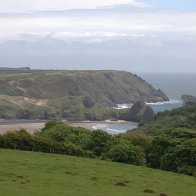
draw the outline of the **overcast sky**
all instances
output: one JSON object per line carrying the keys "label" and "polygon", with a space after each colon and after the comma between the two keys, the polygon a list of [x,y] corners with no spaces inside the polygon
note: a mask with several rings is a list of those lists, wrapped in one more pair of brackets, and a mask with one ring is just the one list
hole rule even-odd
{"label": "overcast sky", "polygon": [[0,0],[0,67],[9,66],[9,67],[28,66],[33,68],[50,69],[115,69],[126,70],[134,72],[196,72],[196,0],[82,0],[4,0]]}

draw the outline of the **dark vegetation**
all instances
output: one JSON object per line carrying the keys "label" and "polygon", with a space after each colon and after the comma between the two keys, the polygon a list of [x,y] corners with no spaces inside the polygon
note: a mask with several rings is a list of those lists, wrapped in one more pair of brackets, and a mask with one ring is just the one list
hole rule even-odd
{"label": "dark vegetation", "polygon": [[159,135],[162,131],[162,130],[174,128],[186,128],[194,130],[196,130],[196,104],[187,104],[182,107],[177,109],[174,109],[170,111],[160,112],[156,114],[155,119],[154,121],[150,122],[140,122],[139,127],[133,132],[154,136]]}
{"label": "dark vegetation", "polygon": [[49,153],[66,154],[75,156],[95,158],[137,165],[145,165],[149,167],[155,168],[196,176],[196,132],[194,128],[193,130],[186,128],[169,128],[161,131],[158,136],[155,137],[129,132],[115,136],[109,134],[103,131],[99,130],[92,132],[83,128],[76,128],[66,125],[63,122],[49,121],[42,130],[32,135],[29,134],[24,130],[8,132],[0,136],[0,147],[3,148],[23,150],[34,151],[39,151]]}
{"label": "dark vegetation", "polygon": [[158,168],[175,172],[182,173],[195,176],[196,178],[196,131],[184,128],[178,128],[174,129],[169,129],[164,131],[157,137],[153,140],[150,152],[148,155],[148,163],[152,165],[149,165],[154,168]]}
{"label": "dark vegetation", "polygon": [[196,175],[196,104],[192,102],[189,102],[183,106],[183,107],[169,111],[161,112],[155,115],[155,121],[149,122],[140,122],[139,127],[133,131],[134,133],[155,136],[151,144],[150,150],[147,156],[147,162],[150,167],[163,169],[180,173],[184,173],[190,175]]}

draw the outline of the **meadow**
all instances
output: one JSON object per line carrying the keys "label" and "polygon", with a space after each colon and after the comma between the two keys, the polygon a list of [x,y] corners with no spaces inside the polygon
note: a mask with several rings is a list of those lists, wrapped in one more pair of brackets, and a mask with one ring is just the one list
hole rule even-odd
{"label": "meadow", "polygon": [[[94,195],[99,196],[107,195],[120,196],[120,195],[137,196],[152,195],[157,196],[161,195],[174,196],[194,196],[196,193],[196,180],[194,177],[157,170],[139,166],[135,166],[127,164],[117,163],[95,159],[83,158],[61,155],[41,153],[37,152],[31,152],[8,150],[0,149],[0,185],[1,195],[6,196],[18,195],[23,196],[50,196],[57,195],[76,196],[80,195],[90,196]],[[145,193],[151,191],[155,193]]]}

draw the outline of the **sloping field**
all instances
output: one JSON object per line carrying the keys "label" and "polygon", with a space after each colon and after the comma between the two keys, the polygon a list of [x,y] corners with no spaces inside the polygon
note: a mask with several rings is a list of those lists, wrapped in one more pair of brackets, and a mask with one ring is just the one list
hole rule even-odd
{"label": "sloping field", "polygon": [[[124,164],[110,162],[93,159],[81,158],[59,155],[17,151],[0,149],[0,195],[5,196],[51,196],[77,196],[79,195],[90,196],[94,195],[99,196],[107,195],[118,196],[135,196],[152,195],[157,196],[161,193],[164,193],[169,196],[192,196],[196,195],[196,179],[193,177],[156,170]],[[155,193],[145,193],[144,190],[153,192]]]}

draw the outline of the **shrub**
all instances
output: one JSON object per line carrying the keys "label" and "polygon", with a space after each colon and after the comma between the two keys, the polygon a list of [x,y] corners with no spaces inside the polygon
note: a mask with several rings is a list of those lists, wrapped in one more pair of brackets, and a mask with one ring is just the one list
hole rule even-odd
{"label": "shrub", "polygon": [[8,132],[2,136],[1,137],[2,142],[1,146],[5,148],[16,149],[27,150],[31,150],[33,145],[33,141],[32,137],[26,130],[22,129],[18,131],[16,131]]}
{"label": "shrub", "polygon": [[92,97],[88,96],[85,96],[83,99],[83,105],[87,108],[92,108],[93,107],[95,103]]}
{"label": "shrub", "polygon": [[136,165],[144,165],[145,163],[145,156],[142,149],[140,147],[131,145],[122,144],[118,144],[114,146],[113,146],[107,154],[109,158],[113,161],[117,162],[128,163]]}
{"label": "shrub", "polygon": [[114,143],[114,139],[113,136],[104,131],[100,130],[97,130],[92,132],[91,137],[87,146],[88,151],[89,150],[92,150],[95,154],[96,156],[100,156],[102,154],[107,152],[111,147]]}
{"label": "shrub", "polygon": [[189,175],[193,175],[196,171],[196,136],[195,132],[189,129],[184,128],[180,128],[174,129],[176,128],[172,129],[169,129],[165,131],[159,136],[155,138],[152,144],[152,147],[148,157],[148,162],[152,167],[156,168],[160,168],[166,170],[182,173]]}

